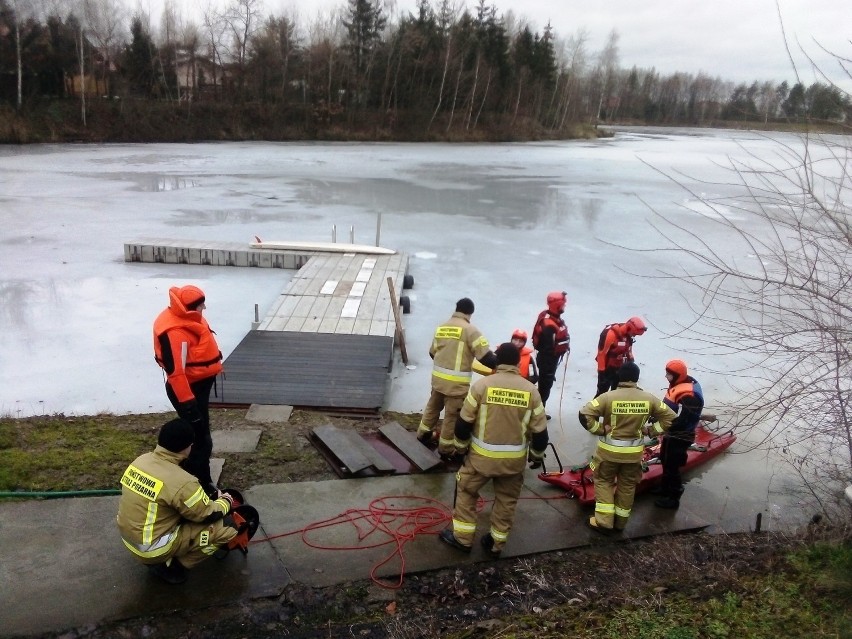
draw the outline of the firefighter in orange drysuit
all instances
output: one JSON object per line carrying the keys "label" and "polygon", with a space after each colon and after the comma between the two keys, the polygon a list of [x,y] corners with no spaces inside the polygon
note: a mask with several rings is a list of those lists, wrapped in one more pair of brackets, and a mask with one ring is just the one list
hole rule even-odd
{"label": "firefighter in orange drysuit", "polygon": [[595,397],[580,410],[579,421],[584,428],[600,438],[590,466],[594,474],[595,514],[587,523],[594,530],[605,533],[624,529],[631,513],[636,487],[641,480],[645,435],[659,435],[670,428],[675,414],[662,400],[638,387],[640,369],[634,362],[626,362],[617,370],[618,388]]}
{"label": "firefighter in orange drysuit", "polygon": [[534,327],[532,341],[537,353],[536,357],[539,373],[538,387],[543,403],[546,404],[556,377],[556,371],[563,357],[570,355],[570,337],[566,324],[561,318],[567,303],[567,294],[563,291],[549,293],[547,297],[547,308],[539,314]]}
{"label": "firefighter in orange drysuit", "polygon": [[477,505],[480,491],[489,481],[493,481],[494,503],[490,519],[490,531],[481,538],[480,543],[490,557],[495,558],[499,556],[506,542],[514,520],[516,505],[523,485],[525,468],[528,458],[533,469],[539,467],[549,441],[543,405],[536,387],[518,374],[519,350],[512,343],[503,343],[496,350],[497,368],[494,374],[481,378],[471,386],[455,427],[456,448],[468,452],[463,465],[457,474],[456,496],[451,529],[444,529],[439,536],[441,541],[464,552],[470,552],[476,531]]}
{"label": "firefighter in orange drysuit", "polygon": [[456,310],[445,323],[437,327],[429,351],[430,356],[433,360],[430,397],[423,412],[417,433],[418,440],[428,444],[435,438],[433,433],[443,409],[444,415],[438,440],[438,452],[446,461],[456,456],[455,437],[454,432],[456,421],[471,383],[473,359],[477,359],[486,367],[493,368],[497,365],[495,355],[489,348],[488,341],[469,320],[475,309],[473,301],[468,298],[461,298],[456,304]]}
{"label": "firefighter in orange drysuit", "polygon": [[513,332],[511,338],[511,343],[517,347],[520,353],[520,360],[518,366],[520,375],[535,385],[539,378],[538,372],[535,361],[532,358],[532,349],[526,346],[528,337],[526,331],[516,328]]}
{"label": "firefighter in orange drysuit", "polygon": [[191,424],[195,433],[195,442],[188,458],[183,462],[182,467],[195,476],[210,495],[214,495],[218,492],[211,478],[210,459],[213,444],[210,430],[209,407],[209,396],[217,374],[222,371],[222,356],[213,333],[202,313],[206,307],[204,292],[196,286],[190,285],[179,288],[173,287],[169,289],[170,305],[156,317],[153,328],[153,339],[155,359],[166,374],[166,393],[179,416]]}
{"label": "firefighter in orange drysuit", "polygon": [[635,337],[646,332],[647,328],[643,320],[635,316],[623,323],[608,324],[601,333],[596,357],[598,376],[596,395],[597,396],[607,391],[616,389],[618,385],[617,372],[622,363],[635,361],[632,350]]}

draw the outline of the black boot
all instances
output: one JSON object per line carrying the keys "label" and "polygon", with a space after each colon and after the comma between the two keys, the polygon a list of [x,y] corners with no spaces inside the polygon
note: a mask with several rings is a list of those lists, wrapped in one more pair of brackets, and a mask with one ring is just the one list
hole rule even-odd
{"label": "black boot", "polygon": [[170,561],[157,564],[148,565],[149,572],[169,584],[174,585],[184,583],[187,579],[186,570],[177,559],[172,558]]}

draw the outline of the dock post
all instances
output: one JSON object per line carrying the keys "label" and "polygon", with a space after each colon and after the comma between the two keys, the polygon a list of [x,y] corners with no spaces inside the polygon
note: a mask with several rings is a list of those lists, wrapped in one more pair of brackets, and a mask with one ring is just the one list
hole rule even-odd
{"label": "dock post", "polygon": [[379,247],[380,245],[381,223],[382,215],[380,211],[377,215],[376,235],[375,246]]}
{"label": "dock post", "polygon": [[354,225],[353,225],[351,226],[350,227],[350,244],[354,244]]}
{"label": "dock post", "polygon": [[332,242],[335,243],[336,243],[336,225],[333,225],[332,228]]}

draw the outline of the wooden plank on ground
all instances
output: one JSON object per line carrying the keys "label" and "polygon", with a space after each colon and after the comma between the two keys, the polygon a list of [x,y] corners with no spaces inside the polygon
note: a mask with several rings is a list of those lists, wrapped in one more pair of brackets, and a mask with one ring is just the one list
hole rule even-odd
{"label": "wooden plank on ground", "polygon": [[[353,474],[370,466],[380,473],[393,473],[395,469],[394,465],[382,456],[354,430],[340,429],[332,425],[324,425],[314,429],[314,432],[329,449]],[[362,458],[367,461],[367,465],[362,465]],[[357,470],[352,469],[357,466]]]}
{"label": "wooden plank on ground", "polygon": [[314,428],[312,432],[334,455],[349,472],[354,474],[367,468],[372,465],[371,460],[359,450],[352,447],[349,440],[346,436],[346,431],[343,431],[331,425],[323,425]]}
{"label": "wooden plank on ground", "polygon": [[380,432],[398,448],[415,466],[424,471],[440,464],[440,458],[418,441],[415,434],[405,429],[397,422],[391,422],[380,427]]}

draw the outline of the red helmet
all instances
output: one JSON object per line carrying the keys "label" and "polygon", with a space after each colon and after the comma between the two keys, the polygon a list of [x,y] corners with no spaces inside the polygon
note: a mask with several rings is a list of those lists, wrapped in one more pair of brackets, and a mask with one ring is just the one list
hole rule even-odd
{"label": "red helmet", "polygon": [[686,362],[678,359],[667,361],[665,368],[666,374],[671,374],[673,377],[672,383],[678,383],[686,379],[688,375]]}
{"label": "red helmet", "polygon": [[647,327],[642,319],[642,318],[636,316],[629,318],[626,323],[629,335],[642,335],[647,331]]}
{"label": "red helmet", "polygon": [[528,336],[527,332],[519,328],[515,328],[512,334],[511,339],[521,339],[525,343],[527,342]]}
{"label": "red helmet", "polygon": [[567,293],[563,291],[556,291],[554,292],[550,292],[547,296],[547,304],[549,313],[560,314],[564,312],[567,301]]}

